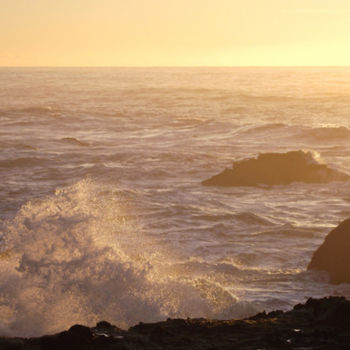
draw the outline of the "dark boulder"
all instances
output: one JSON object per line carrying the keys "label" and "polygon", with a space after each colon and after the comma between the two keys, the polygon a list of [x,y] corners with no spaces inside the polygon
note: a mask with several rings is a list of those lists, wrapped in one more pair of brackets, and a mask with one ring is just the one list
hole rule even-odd
{"label": "dark boulder", "polygon": [[350,219],[347,219],[329,233],[326,237],[324,242],[314,253],[311,261],[308,266],[308,270],[327,271],[330,277],[330,283],[336,284],[343,283],[350,283]]}
{"label": "dark boulder", "polygon": [[88,327],[80,325],[73,325],[68,331],[64,331],[58,334],[50,336],[45,336],[39,339],[38,345],[40,345],[40,349],[45,350],[86,350],[90,349],[93,339],[93,335],[92,331]]}
{"label": "dark boulder", "polygon": [[214,176],[209,179],[202,182],[203,185],[222,186],[257,186],[261,184],[272,185],[286,185],[294,182],[315,183],[327,183],[333,181],[343,181],[350,180],[350,175],[330,168],[326,165],[318,162],[311,152],[297,151],[291,151],[286,153],[265,153],[261,154],[256,158],[251,158],[238,161],[233,163],[232,169],[226,169],[219,174]]}

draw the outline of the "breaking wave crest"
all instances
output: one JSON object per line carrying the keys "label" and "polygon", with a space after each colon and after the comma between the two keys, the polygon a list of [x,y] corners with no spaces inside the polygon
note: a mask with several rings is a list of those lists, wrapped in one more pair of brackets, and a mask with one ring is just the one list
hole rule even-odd
{"label": "breaking wave crest", "polygon": [[305,130],[303,134],[303,136],[310,138],[312,138],[323,142],[328,140],[332,141],[337,140],[346,140],[346,141],[350,140],[350,129],[344,126],[334,127],[328,126],[330,127],[325,127],[313,128],[309,130]]}
{"label": "breaking wave crest", "polygon": [[256,134],[269,132],[274,131],[281,131],[279,130],[288,128],[288,125],[281,123],[269,123],[265,124],[256,126],[250,126],[242,131],[243,134],[250,134],[254,135]]}
{"label": "breaking wave crest", "polygon": [[[139,224],[127,215],[128,203],[117,189],[86,179],[68,187],[58,190],[51,196],[29,202],[22,207],[14,218],[2,223],[4,233],[0,257],[1,262],[0,269],[1,284],[0,293],[0,332],[4,335],[14,335],[29,336],[59,331],[75,323],[92,324],[103,318],[125,328],[140,321],[155,321],[170,317],[218,317],[222,316],[239,317],[247,314],[247,304],[241,305],[234,296],[219,284],[202,276],[195,276],[177,270],[175,261],[171,260],[169,252],[162,251],[142,230]],[[256,310],[249,309],[250,314]]]}
{"label": "breaking wave crest", "polygon": [[33,115],[41,115],[50,114],[59,111],[54,108],[50,106],[46,106],[36,105],[34,106],[29,106],[22,108],[16,108],[0,109],[0,115],[5,115],[3,116],[16,114]]}
{"label": "breaking wave crest", "polygon": [[317,142],[321,141],[323,142],[346,141],[350,141],[350,131],[349,127],[343,126],[331,126],[311,127],[300,125],[291,125],[280,123],[269,123],[261,125],[246,127],[239,131],[241,135],[250,135],[256,137],[265,137],[268,135],[277,135],[280,137],[291,137],[300,139],[304,140],[308,140],[312,142]]}

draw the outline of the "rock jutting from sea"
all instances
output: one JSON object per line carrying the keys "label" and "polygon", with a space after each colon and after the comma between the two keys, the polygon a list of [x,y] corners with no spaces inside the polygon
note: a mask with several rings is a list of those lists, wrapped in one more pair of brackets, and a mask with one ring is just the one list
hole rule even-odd
{"label": "rock jutting from sea", "polygon": [[315,158],[312,152],[300,151],[292,151],[285,153],[265,153],[259,154],[257,158],[249,158],[234,162],[231,169],[226,169],[220,173],[202,182],[203,185],[212,186],[257,186],[262,184],[267,185],[286,185],[294,182],[315,183],[326,183],[334,181],[345,181],[350,180],[350,175],[346,173],[330,168],[325,164],[318,162]]}
{"label": "rock jutting from sea", "polygon": [[350,283],[350,219],[346,219],[341,223],[327,235],[323,243],[314,253],[308,266],[308,270],[326,271],[329,275],[330,283],[336,284],[345,283]]}

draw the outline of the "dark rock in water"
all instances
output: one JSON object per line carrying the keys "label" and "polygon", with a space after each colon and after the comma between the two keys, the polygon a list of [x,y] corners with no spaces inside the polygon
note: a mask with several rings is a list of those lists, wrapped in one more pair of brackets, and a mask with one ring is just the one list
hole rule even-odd
{"label": "dark rock in water", "polygon": [[330,277],[330,282],[334,284],[345,283],[350,283],[350,218],[344,221],[327,235],[323,244],[316,250],[308,267],[308,270],[316,270],[329,272],[328,273]]}
{"label": "dark rock in water", "polygon": [[256,186],[261,184],[272,185],[286,185],[294,182],[317,183],[325,183],[333,181],[343,181],[350,180],[350,175],[330,168],[326,165],[320,163],[316,160],[311,152],[297,151],[293,151],[285,153],[267,153],[261,154],[256,158],[251,158],[238,161],[233,163],[232,169],[226,169],[219,174],[214,176],[209,179],[202,182],[203,185],[222,186]]}
{"label": "dark rock in water", "polygon": [[[342,297],[331,297],[321,299],[310,299],[304,304],[297,304],[292,311],[284,312],[279,310],[268,313],[263,312],[245,320],[210,320],[202,318],[198,319],[170,319],[166,321],[149,324],[141,323],[131,328],[127,331],[123,331],[105,321],[97,323],[96,327],[90,328],[78,325],[56,335],[30,339],[12,338],[0,338],[0,350],[41,350],[45,349],[58,350],[82,349],[87,350],[107,350],[118,349],[122,350],[163,349],[203,350],[224,349],[267,349],[271,350],[284,349],[350,349],[350,302]],[[102,330],[105,334],[101,335]]]}

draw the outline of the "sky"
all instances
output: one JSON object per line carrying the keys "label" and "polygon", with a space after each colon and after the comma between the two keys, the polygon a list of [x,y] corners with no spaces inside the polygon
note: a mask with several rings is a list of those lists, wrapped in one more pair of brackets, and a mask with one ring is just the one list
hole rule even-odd
{"label": "sky", "polygon": [[350,65],[350,0],[0,0],[0,66],[339,66]]}

